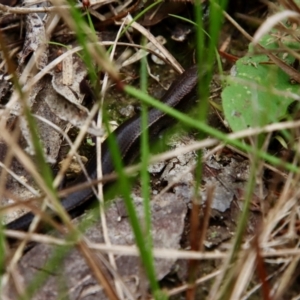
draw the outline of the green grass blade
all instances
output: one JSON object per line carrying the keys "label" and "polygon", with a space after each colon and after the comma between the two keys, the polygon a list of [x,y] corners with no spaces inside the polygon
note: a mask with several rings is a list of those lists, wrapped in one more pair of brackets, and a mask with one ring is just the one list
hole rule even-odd
{"label": "green grass blade", "polygon": [[[122,191],[123,196],[125,205],[131,225],[136,241],[137,246],[139,250],[141,259],[152,290],[154,294],[158,293],[160,296],[159,287],[157,283],[155,272],[153,264],[152,265],[151,255],[148,248],[144,238],[144,233],[141,227],[140,221],[137,215],[131,194],[131,186],[127,177],[124,171],[124,166],[121,158],[121,154],[117,143],[113,133],[110,133],[107,139],[109,147],[115,168],[116,171],[119,176],[118,182],[119,186],[119,190]],[[109,129],[106,115],[105,114],[103,119],[109,133]]]}
{"label": "green grass blade", "polygon": [[[231,139],[225,134],[211,127],[205,123],[188,116],[174,109],[146,94],[138,90],[131,86],[127,85],[124,88],[127,93],[136,98],[147,104],[157,108],[165,112],[191,128],[194,128],[211,136],[216,138],[226,144],[228,144],[238,148],[247,153],[255,153],[256,150],[252,147],[236,139]],[[300,173],[300,168],[290,163],[283,162],[282,160],[271,155],[261,150],[257,150],[257,155],[261,158],[272,164],[276,166],[280,166],[294,173]]]}
{"label": "green grass blade", "polygon": [[[147,167],[148,167],[149,155],[149,141],[148,118],[148,106],[142,102],[141,125],[142,129],[141,144],[141,182],[142,192],[144,211],[144,221],[143,225],[145,246],[147,250],[146,256],[141,260],[147,260],[149,265],[151,265],[151,277],[149,277],[150,283],[151,288],[154,294],[159,293],[159,287],[156,279],[154,262],[152,250],[153,246],[152,238],[151,233],[151,216],[150,193],[150,179]],[[146,57],[143,57],[141,61],[141,69],[140,73],[141,77],[141,90],[146,93],[147,91],[147,78]],[[145,39],[143,42],[145,45]]]}

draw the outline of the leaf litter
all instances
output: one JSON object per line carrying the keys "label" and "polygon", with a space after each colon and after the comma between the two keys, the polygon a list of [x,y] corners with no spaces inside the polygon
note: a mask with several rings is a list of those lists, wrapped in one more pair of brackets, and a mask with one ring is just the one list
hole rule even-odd
{"label": "leaf litter", "polygon": [[[157,167],[152,177],[155,187],[152,191],[153,202],[151,202],[153,229],[154,248],[184,249],[188,244],[188,218],[190,213],[191,203],[194,192],[194,178],[193,169],[195,165],[197,155],[193,152],[182,155],[162,164]],[[206,195],[206,190],[213,186],[215,190],[213,196],[211,218],[204,244],[209,249],[224,249],[224,242],[231,239],[235,230],[235,225],[243,204],[244,189],[248,179],[247,174],[249,167],[249,162],[243,158],[232,154],[229,158],[225,156],[210,156],[205,164],[203,182],[198,192],[205,201]],[[33,113],[49,120],[64,130],[71,124],[80,128],[90,112],[80,104],[83,98],[79,90],[79,84],[86,75],[86,71],[80,59],[75,56],[68,58],[74,65],[66,79],[65,73],[54,71],[44,77],[31,91],[28,101]],[[59,280],[63,280],[70,292],[68,296],[72,299],[85,296],[97,299],[105,299],[102,289],[94,278],[82,255],[76,250],[72,250],[67,256],[60,269],[51,275],[43,287],[37,293],[33,299],[56,298],[59,292]],[[122,200],[117,200],[106,209],[110,237],[113,244],[124,245],[134,245],[134,240],[124,208],[122,208]],[[19,269],[24,285],[28,284],[39,269],[46,273],[51,271],[42,268],[53,251],[53,246],[41,244],[34,247],[21,258],[19,265]],[[140,279],[140,268],[139,259],[121,255],[117,258],[118,272],[135,296],[139,296],[142,292]],[[58,150],[62,144],[62,136],[42,122],[38,122],[39,130],[48,161],[52,163],[57,162]],[[39,48],[44,31],[41,21],[36,16],[32,18],[37,22],[38,33],[34,33],[32,24],[26,28],[26,40],[20,58],[21,63],[26,63],[28,57],[32,51]],[[183,282],[186,278],[186,261],[177,261],[171,258],[168,260],[156,259],[156,270],[158,278],[162,279],[168,274],[174,274],[174,270],[179,267],[177,274]],[[87,230],[85,237],[94,242],[103,243],[102,226],[98,222]],[[262,218],[259,208],[253,208],[248,226],[248,233],[253,233],[259,228]],[[258,182],[253,197],[253,206],[260,205],[266,198],[266,189],[263,183]],[[30,136],[23,118],[21,122],[23,145],[32,154],[30,147]],[[139,190],[135,188],[133,197],[141,220],[143,219],[142,204]],[[5,98],[10,89],[9,81],[3,81],[1,98]],[[181,138],[173,143],[170,147],[177,147],[193,141],[188,136],[183,142]],[[46,51],[38,65],[41,69],[46,63],[50,55]],[[92,125],[87,132],[96,135],[103,134]],[[245,62],[245,57],[241,64],[255,69],[255,61]],[[15,297],[13,286],[7,286],[9,296]],[[19,198],[30,198],[24,190],[18,193]],[[22,176],[20,171],[20,165],[13,167],[13,163],[11,169]],[[5,144],[0,151],[4,160],[7,151]],[[13,118],[19,117],[19,109],[13,109]],[[164,185],[171,185],[169,190],[160,194],[163,189]],[[233,114],[231,109],[231,117],[240,116],[240,110]],[[15,185],[10,188],[15,194]],[[250,124],[244,121],[243,126]],[[15,121],[10,118],[11,124]],[[235,125],[230,124],[233,129]]]}

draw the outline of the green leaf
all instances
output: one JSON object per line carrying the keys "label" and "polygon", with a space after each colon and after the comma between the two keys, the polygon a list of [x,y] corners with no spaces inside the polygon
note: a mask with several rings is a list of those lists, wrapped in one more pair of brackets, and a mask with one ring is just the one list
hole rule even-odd
{"label": "green leaf", "polygon": [[[300,89],[299,84],[292,84],[289,76],[270,60],[267,55],[259,54],[260,55],[249,54],[236,62],[236,72],[235,76],[229,78],[229,85],[222,91],[222,104],[226,120],[233,131],[237,131],[252,127],[263,126],[269,123],[278,121],[283,118],[286,114],[288,107],[294,100],[277,92],[292,92],[298,94]],[[270,34],[263,37],[260,44],[269,49],[278,49],[278,40],[275,34]],[[299,49],[299,46],[290,39],[281,38],[281,43],[290,48]],[[293,64],[294,58],[286,53],[282,53],[278,56],[288,64]],[[253,53],[253,47],[250,43],[249,49],[249,53]]]}

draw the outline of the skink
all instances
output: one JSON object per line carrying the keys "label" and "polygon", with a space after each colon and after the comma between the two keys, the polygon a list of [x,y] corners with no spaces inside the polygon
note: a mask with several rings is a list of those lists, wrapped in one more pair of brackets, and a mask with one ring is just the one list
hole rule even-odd
{"label": "skink", "polygon": [[[161,100],[163,102],[171,107],[181,110],[185,110],[196,100],[196,89],[198,78],[197,66],[192,66],[178,77],[170,87]],[[140,137],[142,133],[141,124],[141,119],[138,115],[129,119],[116,129],[114,134],[118,143],[124,164],[127,165],[133,161],[139,154],[140,142]],[[154,139],[160,132],[174,123],[174,119],[161,111],[154,108],[148,111],[148,126],[150,139]],[[61,202],[66,211],[70,213],[75,210],[78,210],[83,205],[93,198],[93,192],[91,187],[83,190],[74,192],[70,194],[65,198]],[[27,231],[35,215],[29,212],[6,225],[7,229]],[[104,176],[114,171],[114,167],[111,155],[106,140],[102,145],[102,171]],[[96,161],[96,154],[86,163],[86,169],[89,175],[92,180],[97,178]],[[74,184],[82,183],[87,180],[83,173],[76,178]]]}

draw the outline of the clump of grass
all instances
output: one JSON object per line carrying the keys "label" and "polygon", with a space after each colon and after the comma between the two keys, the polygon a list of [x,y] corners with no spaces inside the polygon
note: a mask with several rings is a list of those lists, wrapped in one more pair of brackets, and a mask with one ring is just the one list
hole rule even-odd
{"label": "clump of grass", "polygon": [[[154,107],[163,111],[189,127],[198,130],[201,138],[209,137],[206,141],[209,146],[220,144],[233,146],[244,152],[250,159],[250,172],[242,209],[235,234],[228,251],[222,253],[223,262],[218,271],[210,277],[198,278],[190,276],[190,286],[186,286],[179,291],[188,290],[187,299],[192,299],[196,292],[196,285],[208,279],[215,278],[207,299],[248,299],[256,289],[262,289],[264,299],[279,299],[284,293],[297,266],[299,254],[297,248],[295,225],[299,217],[297,204],[299,171],[297,154],[293,163],[281,161],[282,159],[267,153],[267,145],[261,133],[275,131],[278,127],[270,125],[262,128],[250,129],[232,134],[227,134],[209,126],[207,122],[209,84],[213,76],[219,32],[223,21],[223,11],[226,6],[226,1],[210,1],[210,18],[207,32],[209,39],[205,36],[202,18],[203,14],[199,1],[195,5],[195,18],[197,26],[197,63],[199,67],[199,87],[198,94],[201,99],[196,119],[173,109],[146,94],[147,85],[145,63],[141,63],[141,89],[139,90],[129,85],[122,85],[116,69],[103,48],[97,47],[98,43],[90,17],[88,26],[79,11],[71,1],[68,10],[61,14],[63,19],[75,33],[79,44],[82,48],[81,54],[88,70],[93,85],[99,90],[98,70],[102,69],[108,72],[119,87],[123,88],[124,92],[140,100],[142,104],[142,128],[147,129],[147,107]],[[150,183],[147,167],[150,160],[148,136],[147,130],[143,130],[141,146],[141,163],[138,168],[141,174],[142,193],[144,200],[144,223],[139,220],[133,203],[128,176],[115,140],[112,135],[108,138],[118,177],[118,189],[123,196],[145,274],[149,282],[153,299],[165,299],[173,291],[163,292],[160,288],[156,277],[154,263],[155,252],[151,236]],[[94,252],[85,241],[80,231],[75,228],[57,201],[57,193],[52,183],[53,181],[49,167],[46,163],[32,114],[25,104],[24,111],[32,137],[39,167],[31,167],[32,174],[36,174],[38,169],[43,179],[37,182],[46,195],[52,198],[60,217],[69,230],[64,246],[57,248],[47,262],[47,269],[51,273],[62,260],[72,247],[78,247],[97,280],[105,289],[107,296],[111,299],[121,298],[122,293],[117,292],[106,276]],[[253,239],[246,237],[245,232],[248,224],[250,203],[257,180],[262,178],[262,171],[265,161],[289,172],[280,196],[260,226],[260,230]],[[47,273],[39,273],[22,292],[21,299],[30,299],[48,278]],[[281,268],[272,273],[267,273],[266,263],[263,259],[270,256],[284,258]],[[10,68],[9,72],[14,76],[14,85],[19,94],[19,98],[26,103],[26,95],[23,94],[14,69]],[[203,249],[198,253],[192,252],[184,257],[193,261],[204,258],[196,255],[207,254]],[[199,158],[196,189],[198,190],[202,173],[202,162]],[[5,44],[0,35],[0,43],[6,62],[10,67],[10,59],[5,50]],[[250,290],[249,284],[253,279],[256,272],[260,281]],[[293,128],[297,124],[292,122],[280,124],[284,129]],[[198,211],[200,202],[195,196],[194,213]],[[4,235],[1,231],[0,248],[4,250]],[[108,120],[104,111],[104,123],[107,127]],[[245,143],[242,138],[249,138],[252,143]],[[15,146],[15,141],[5,140],[9,144]],[[203,144],[195,146],[194,150],[200,150]],[[270,283],[271,278],[276,278],[272,287]],[[3,271],[5,261],[0,261]],[[280,230],[284,231],[288,229],[285,234],[281,234]],[[32,163],[31,159],[27,158],[26,162]],[[290,242],[294,242],[294,247],[290,247]],[[99,105],[92,111],[97,112]],[[22,151],[20,157],[25,157]],[[191,227],[198,228],[193,223]],[[184,253],[173,254],[179,256]],[[197,219],[194,214],[193,221]],[[60,5],[54,1],[54,5]]]}

